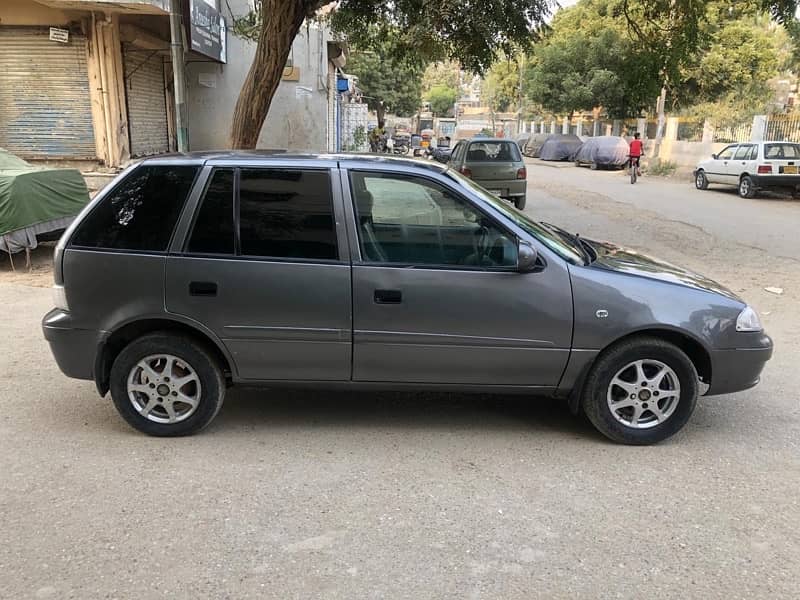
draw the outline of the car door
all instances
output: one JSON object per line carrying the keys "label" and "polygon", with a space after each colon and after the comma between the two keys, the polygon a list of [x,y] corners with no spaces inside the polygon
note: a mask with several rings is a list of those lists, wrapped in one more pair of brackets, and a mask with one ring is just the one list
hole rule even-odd
{"label": "car door", "polygon": [[755,145],[751,144],[740,144],[734,154],[733,159],[729,162],[730,174],[733,178],[732,184],[738,184],[740,178],[743,173],[754,173],[752,166],[754,163],[753,153],[754,155]]}
{"label": "car door", "polygon": [[180,246],[168,257],[166,271],[166,309],[203,325],[219,338],[233,356],[239,380],[349,380],[351,375],[351,287],[349,258],[341,211],[341,188],[338,184],[338,172],[313,164],[309,166],[217,166],[210,173],[191,228]]}
{"label": "car door", "polygon": [[569,354],[572,329],[571,287],[565,263],[554,259],[538,273],[516,273],[517,238],[514,234],[454,188],[427,176],[396,172],[351,169],[344,180],[353,199],[355,231],[350,239],[353,250],[353,306],[354,316],[353,379],[357,381],[486,385],[557,386]]}
{"label": "car door", "polygon": [[727,147],[722,150],[711,163],[707,172],[708,181],[714,183],[730,183],[728,169],[730,161],[732,160],[738,145],[734,144]]}
{"label": "car door", "polygon": [[451,154],[450,160],[448,161],[448,165],[455,170],[460,171],[461,165],[461,160],[463,152],[465,146],[465,142],[461,141],[456,144],[456,145]]}

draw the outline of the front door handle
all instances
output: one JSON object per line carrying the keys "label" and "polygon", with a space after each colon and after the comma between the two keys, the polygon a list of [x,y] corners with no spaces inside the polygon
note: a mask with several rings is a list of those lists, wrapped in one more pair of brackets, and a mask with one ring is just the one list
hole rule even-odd
{"label": "front door handle", "polygon": [[192,281],[189,285],[189,292],[191,296],[209,297],[213,297],[217,295],[217,284],[214,282]]}
{"label": "front door handle", "polygon": [[400,304],[402,301],[402,294],[400,290],[392,290],[380,289],[374,291],[374,302],[378,304]]}

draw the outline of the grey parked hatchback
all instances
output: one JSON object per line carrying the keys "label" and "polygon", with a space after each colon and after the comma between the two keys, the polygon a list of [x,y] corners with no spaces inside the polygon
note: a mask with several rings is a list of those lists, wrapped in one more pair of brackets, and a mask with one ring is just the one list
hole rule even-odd
{"label": "grey parked hatchback", "polygon": [[492,194],[511,202],[520,210],[524,209],[526,201],[527,172],[520,149],[515,141],[502,138],[476,138],[459,141],[453,150],[448,164],[455,170],[477,182]]}
{"label": "grey parked hatchback", "polygon": [[537,223],[449,168],[402,159],[350,156],[298,156],[221,153],[150,158],[125,171],[85,209],[61,239],[55,254],[55,308],[43,318],[44,334],[62,371],[70,377],[94,380],[101,396],[109,391],[118,410],[133,427],[152,435],[192,434],[207,425],[219,411],[228,385],[245,384],[495,392],[565,397],[575,413],[582,409],[601,432],[620,443],[645,444],[667,439],[687,422],[696,404],[700,380],[709,386],[707,394],[723,394],[755,386],[773,348],[754,311],[729,291],[706,278],[618,247],[576,237],[554,226]]}

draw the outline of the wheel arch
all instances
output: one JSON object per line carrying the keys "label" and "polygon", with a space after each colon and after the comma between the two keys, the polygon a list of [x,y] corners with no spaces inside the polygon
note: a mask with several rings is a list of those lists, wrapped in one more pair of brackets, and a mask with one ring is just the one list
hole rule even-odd
{"label": "wheel arch", "polygon": [[702,382],[710,386],[712,379],[712,364],[710,352],[702,342],[690,334],[682,331],[663,327],[646,327],[625,334],[611,341],[603,347],[591,361],[587,364],[573,388],[569,396],[569,405],[572,412],[577,414],[579,410],[581,393],[587,376],[602,355],[610,349],[631,339],[638,338],[654,338],[671,343],[682,350],[688,357],[694,366]]}
{"label": "wheel arch", "polygon": [[235,364],[224,345],[210,333],[197,326],[178,319],[160,316],[156,317],[139,319],[122,324],[109,333],[101,343],[96,356],[94,371],[95,382],[99,393],[102,397],[108,392],[111,368],[117,356],[132,341],[146,334],[157,332],[175,333],[191,339],[209,351],[219,363],[225,378],[228,382],[233,377]]}

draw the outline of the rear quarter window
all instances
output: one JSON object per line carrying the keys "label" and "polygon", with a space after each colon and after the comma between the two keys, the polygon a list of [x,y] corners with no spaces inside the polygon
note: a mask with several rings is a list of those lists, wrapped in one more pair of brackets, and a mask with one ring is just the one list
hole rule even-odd
{"label": "rear quarter window", "polygon": [[79,225],[71,240],[71,246],[89,248],[157,252],[165,252],[199,168],[195,166],[143,165],[134,170],[100,201]]}
{"label": "rear quarter window", "polygon": [[800,145],[792,143],[776,143],[772,144],[765,144],[764,149],[764,154],[766,159],[773,159],[777,160],[790,159],[796,159],[800,158]]}

